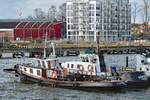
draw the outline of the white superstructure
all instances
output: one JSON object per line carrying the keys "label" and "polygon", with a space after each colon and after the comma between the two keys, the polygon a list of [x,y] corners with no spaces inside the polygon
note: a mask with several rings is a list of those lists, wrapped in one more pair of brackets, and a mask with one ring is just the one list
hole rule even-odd
{"label": "white superstructure", "polygon": [[[99,76],[103,74],[105,72],[102,72],[100,67],[100,63],[101,63],[103,62],[99,62],[99,56],[94,54],[80,54],[79,59],[80,57],[80,61],[73,61],[62,63],[62,67],[67,69],[69,71],[67,72],[74,73],[78,73],[78,72],[83,74],[86,75],[94,75]],[[107,75],[110,75],[111,72],[110,67],[107,67]]]}
{"label": "white superstructure", "polygon": [[74,41],[83,42],[83,41],[88,42],[95,42],[96,40],[96,33],[99,32],[100,32],[99,38],[100,36],[100,41],[109,41],[111,42],[121,40],[128,40],[131,35],[131,5],[129,4],[129,0],[69,0],[66,4],[66,8],[67,34],[67,38]]}

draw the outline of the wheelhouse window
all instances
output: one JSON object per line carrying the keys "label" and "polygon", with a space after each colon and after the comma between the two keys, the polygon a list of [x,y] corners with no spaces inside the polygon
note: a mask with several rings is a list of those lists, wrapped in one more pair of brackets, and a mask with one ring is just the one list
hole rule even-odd
{"label": "wheelhouse window", "polygon": [[74,66],[75,65],[71,64],[71,68],[74,68]]}
{"label": "wheelhouse window", "polygon": [[41,76],[40,70],[37,70],[37,75],[40,76]]}
{"label": "wheelhouse window", "polygon": [[25,69],[24,67],[24,71],[27,71],[26,67]]}
{"label": "wheelhouse window", "polygon": [[30,69],[30,73],[33,74],[33,69]]}
{"label": "wheelhouse window", "polygon": [[22,69],[22,67],[19,68]]}
{"label": "wheelhouse window", "polygon": [[54,66],[58,65],[57,64],[57,60],[55,60],[55,65]]}
{"label": "wheelhouse window", "polygon": [[85,59],[85,62],[89,62],[89,60],[87,56]]}
{"label": "wheelhouse window", "polygon": [[87,57],[81,57],[82,62],[89,62],[89,58]]}
{"label": "wheelhouse window", "polygon": [[69,64],[67,64],[67,68],[69,68]]}
{"label": "wheelhouse window", "polygon": [[91,61],[92,63],[96,63],[97,61],[97,59],[92,59]]}
{"label": "wheelhouse window", "polygon": [[38,66],[41,67],[41,64],[39,60],[36,62],[38,62]]}
{"label": "wheelhouse window", "polygon": [[42,64],[45,69],[46,67],[44,60],[43,62],[42,60]]}
{"label": "wheelhouse window", "polygon": [[80,65],[77,65],[78,70],[80,67]]}

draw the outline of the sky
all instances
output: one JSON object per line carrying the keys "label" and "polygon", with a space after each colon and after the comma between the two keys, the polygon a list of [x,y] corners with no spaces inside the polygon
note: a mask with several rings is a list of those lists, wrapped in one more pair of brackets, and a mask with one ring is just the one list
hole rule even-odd
{"label": "sky", "polygon": [[[22,18],[28,17],[27,16],[32,14],[34,9],[37,8],[41,8],[45,11],[47,11],[50,6],[53,5],[59,6],[60,5],[63,3],[64,3],[68,0],[0,0],[0,19],[14,19],[21,18],[18,16],[18,12],[22,12]],[[138,22],[140,23],[141,22],[140,18],[141,20],[140,16],[138,16],[137,21]],[[140,5],[141,1],[142,0],[136,0]],[[135,0],[130,0],[130,2],[132,2]]]}
{"label": "sky", "polygon": [[52,5],[56,5],[57,6],[61,5],[61,4],[66,2],[66,0],[0,0],[0,19],[14,19],[19,18],[18,13],[18,12],[22,12],[22,17],[27,17],[27,16],[32,14],[34,9],[37,8],[41,8],[45,11],[49,9],[48,8]]}

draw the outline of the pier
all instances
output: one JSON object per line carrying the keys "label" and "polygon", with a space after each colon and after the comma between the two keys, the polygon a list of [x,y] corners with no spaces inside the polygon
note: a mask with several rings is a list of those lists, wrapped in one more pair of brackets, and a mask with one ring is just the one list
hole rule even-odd
{"label": "pier", "polygon": [[[150,49],[150,43],[130,43],[124,42],[126,43],[100,43],[100,48],[103,53],[149,53]],[[59,56],[67,56],[72,54],[77,55],[81,53],[81,52],[85,52],[86,50],[90,50],[92,52],[96,52],[97,44],[95,43],[63,43],[57,43],[55,46],[56,51],[56,55]],[[3,52],[4,53],[14,53],[12,54],[22,53],[23,56],[23,53],[29,53],[31,58],[32,57],[35,55],[42,55],[43,53],[43,45],[39,43],[38,45],[31,44],[29,45],[25,44],[27,45],[18,44],[16,45],[12,44],[1,46],[0,51],[0,58]],[[52,50],[47,42],[46,52],[47,50],[47,55],[49,55],[52,51]]]}

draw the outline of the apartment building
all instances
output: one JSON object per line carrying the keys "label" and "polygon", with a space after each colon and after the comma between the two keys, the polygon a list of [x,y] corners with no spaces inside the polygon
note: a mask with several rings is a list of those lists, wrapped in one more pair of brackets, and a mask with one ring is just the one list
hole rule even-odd
{"label": "apartment building", "polygon": [[131,6],[129,2],[129,0],[68,0],[66,4],[66,10],[67,34],[67,38],[70,40],[80,42],[95,42],[96,40],[96,34],[97,32],[101,33],[99,35],[100,41],[105,42],[111,42],[120,41],[124,41],[129,39],[131,35]]}

